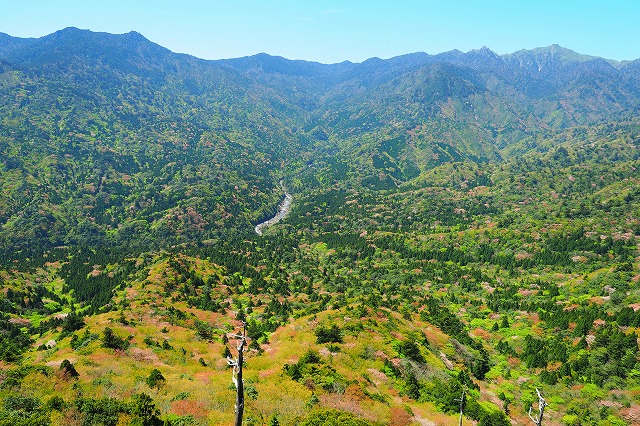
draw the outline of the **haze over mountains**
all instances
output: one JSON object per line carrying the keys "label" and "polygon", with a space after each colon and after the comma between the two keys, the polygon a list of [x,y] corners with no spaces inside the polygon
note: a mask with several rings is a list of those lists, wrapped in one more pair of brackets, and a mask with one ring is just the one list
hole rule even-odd
{"label": "haze over mountains", "polygon": [[[545,424],[616,426],[640,422],[639,282],[638,239],[640,232],[640,60],[619,62],[578,53],[556,45],[500,55],[485,47],[468,52],[418,53],[354,63],[323,64],[266,55],[211,61],[172,52],[135,32],[118,35],[68,28],[36,40],[0,35],[0,296],[0,426],[6,424],[115,424],[129,420],[153,424],[226,424],[233,418],[233,399],[224,357],[232,346],[224,336],[247,318],[249,337],[247,424],[308,424],[342,416],[343,424],[451,424],[463,387],[469,390],[465,416],[483,425],[524,424],[539,387],[551,401]],[[288,217],[256,235],[255,225],[275,215],[285,187],[293,199]],[[163,389],[145,379],[155,368],[169,379]],[[65,358],[77,367],[79,380],[61,369]],[[143,393],[160,409],[139,411]]]}

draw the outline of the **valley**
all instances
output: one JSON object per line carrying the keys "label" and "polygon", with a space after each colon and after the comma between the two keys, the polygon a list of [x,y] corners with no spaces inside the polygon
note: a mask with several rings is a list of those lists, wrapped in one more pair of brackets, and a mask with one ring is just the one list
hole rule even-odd
{"label": "valley", "polygon": [[530,425],[529,410],[538,411],[538,390],[547,400],[543,424],[615,426],[640,424],[640,255],[638,241],[640,234],[640,63],[607,61],[556,46],[499,55],[486,48],[468,52],[418,53],[357,63],[321,64],[265,55],[214,61],[174,53],[135,33],[116,35],[68,28],[38,39],[1,38],[0,62],[0,425],[232,425],[236,396],[226,358],[237,354],[233,334],[247,323],[244,425],[458,425],[459,400],[464,390],[463,424]]}
{"label": "valley", "polygon": [[284,197],[279,207],[277,214],[273,217],[265,221],[258,224],[254,229],[256,233],[260,236],[262,236],[262,230],[276,224],[283,219],[284,219],[289,212],[293,201],[293,196],[285,191]]}

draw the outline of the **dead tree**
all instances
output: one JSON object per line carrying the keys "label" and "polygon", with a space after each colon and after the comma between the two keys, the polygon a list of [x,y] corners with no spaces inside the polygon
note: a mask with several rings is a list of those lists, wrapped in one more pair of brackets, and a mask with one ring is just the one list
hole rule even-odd
{"label": "dead tree", "polygon": [[536,387],[537,396],[538,394],[539,404],[539,412],[536,418],[532,413],[533,406],[531,405],[529,409],[529,417],[536,425],[537,426],[541,426],[542,424],[543,416],[545,408],[548,405],[538,389]]}
{"label": "dead tree", "polygon": [[462,426],[463,411],[464,409],[465,399],[466,387],[464,387],[462,393],[461,398],[459,399],[455,399],[457,402],[458,400],[460,401],[460,405],[459,410],[460,410],[459,415],[459,426]]}
{"label": "dead tree", "polygon": [[243,373],[243,354],[245,347],[247,335],[246,334],[246,322],[242,321],[242,325],[243,327],[242,334],[229,334],[230,337],[240,339],[237,348],[238,355],[236,359],[227,356],[227,361],[229,366],[233,367],[232,380],[237,390],[235,409],[236,418],[235,421],[235,426],[242,426],[242,421],[244,409],[244,393],[242,373]]}

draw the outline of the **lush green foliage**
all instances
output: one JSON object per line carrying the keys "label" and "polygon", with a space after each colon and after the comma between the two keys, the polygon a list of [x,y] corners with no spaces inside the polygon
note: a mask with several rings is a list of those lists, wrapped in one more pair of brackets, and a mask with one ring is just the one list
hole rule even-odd
{"label": "lush green foliage", "polygon": [[[249,366],[258,365],[246,383],[248,424],[365,424],[419,422],[438,415],[454,417],[465,390],[464,415],[484,426],[523,423],[540,387],[550,402],[545,419],[554,423],[612,425],[633,421],[640,402],[638,238],[640,231],[640,126],[635,115],[640,96],[637,64],[618,64],[617,68],[594,59],[574,61],[561,50],[522,52],[500,58],[486,50],[325,66],[262,56],[213,63],[173,54],[135,34],[110,36],[69,29],[52,36],[6,47],[0,75],[0,322],[0,425],[65,424],[201,424],[226,421],[233,408],[214,398],[231,398],[224,386],[198,400],[194,387],[216,387],[233,349],[231,319],[247,321]],[[287,219],[257,235],[252,227],[276,213],[284,185],[295,197]],[[529,66],[544,59],[544,69]]]}
{"label": "lush green foliage", "polygon": [[118,336],[115,333],[111,328],[108,327],[104,329],[102,339],[102,345],[106,348],[123,350],[129,348],[129,342],[125,339]]}
{"label": "lush green foliage", "polygon": [[155,388],[160,389],[166,382],[166,380],[160,371],[156,369],[153,369],[148,377],[147,377],[146,381],[147,385],[151,388]]}

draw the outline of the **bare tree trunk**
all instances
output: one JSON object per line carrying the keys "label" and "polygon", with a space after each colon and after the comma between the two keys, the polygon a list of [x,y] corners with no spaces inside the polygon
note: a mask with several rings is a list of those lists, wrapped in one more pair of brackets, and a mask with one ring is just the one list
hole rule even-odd
{"label": "bare tree trunk", "polygon": [[466,388],[463,388],[463,391],[460,399],[460,403],[459,422],[459,426],[462,426],[463,411],[464,407],[465,397]]}
{"label": "bare tree trunk", "polygon": [[240,344],[238,348],[238,361],[237,379],[236,388],[237,386],[236,405],[236,415],[235,426],[241,426],[242,422],[244,407],[244,400],[243,377],[242,379],[243,371],[243,353],[245,341],[245,338],[243,337]]}
{"label": "bare tree trunk", "polygon": [[242,376],[243,374],[243,353],[246,342],[246,322],[243,321],[243,330],[241,335],[232,334],[229,336],[239,338],[240,342],[237,348],[238,356],[235,360],[229,357],[227,358],[228,364],[233,367],[232,380],[236,387],[237,391],[235,409],[236,416],[234,426],[242,426],[242,421],[244,409],[244,389]]}
{"label": "bare tree trunk", "polygon": [[537,426],[541,426],[543,418],[545,407],[548,405],[538,389],[536,387],[536,391],[539,399],[539,412],[537,418],[531,414],[533,407],[534,406],[530,406],[529,411],[529,417],[536,425]]}

